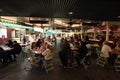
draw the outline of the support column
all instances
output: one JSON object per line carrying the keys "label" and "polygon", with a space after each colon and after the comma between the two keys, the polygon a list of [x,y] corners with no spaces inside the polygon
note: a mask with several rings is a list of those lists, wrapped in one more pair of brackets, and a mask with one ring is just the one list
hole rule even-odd
{"label": "support column", "polygon": [[44,31],[44,27],[42,23],[41,26],[41,27],[43,30],[42,38],[46,37],[45,36]]}
{"label": "support column", "polygon": [[93,25],[94,33],[93,39],[97,38],[96,37],[96,30],[94,26]]}
{"label": "support column", "polygon": [[108,21],[106,21],[106,41],[109,41],[109,28]]}
{"label": "support column", "polygon": [[83,38],[83,26],[81,26],[81,41]]}

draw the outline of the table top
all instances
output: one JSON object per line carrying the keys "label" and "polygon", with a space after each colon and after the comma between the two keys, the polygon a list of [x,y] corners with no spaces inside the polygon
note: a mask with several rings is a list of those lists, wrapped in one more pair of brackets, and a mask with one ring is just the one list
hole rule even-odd
{"label": "table top", "polygon": [[11,50],[14,48],[11,48],[5,45],[0,45],[1,49],[2,47],[4,51]]}
{"label": "table top", "polygon": [[26,44],[20,43],[21,46],[24,47],[28,44]]}
{"label": "table top", "polygon": [[91,41],[99,42],[101,40],[95,39],[88,39]]}
{"label": "table top", "polygon": [[99,47],[99,45],[97,44],[90,44],[91,47]]}
{"label": "table top", "polygon": [[42,51],[38,50],[32,50],[33,53],[38,54],[42,54]]}

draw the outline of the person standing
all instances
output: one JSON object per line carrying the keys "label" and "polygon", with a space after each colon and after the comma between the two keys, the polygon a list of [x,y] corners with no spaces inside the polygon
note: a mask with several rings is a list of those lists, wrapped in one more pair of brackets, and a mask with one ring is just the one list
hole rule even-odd
{"label": "person standing", "polygon": [[54,34],[52,38],[52,42],[54,45],[56,49],[57,40]]}
{"label": "person standing", "polygon": [[23,37],[23,44],[25,44],[27,40],[26,39],[25,34]]}
{"label": "person standing", "polygon": [[69,43],[65,38],[63,41],[63,44],[61,45],[61,49],[59,53],[59,55],[61,62],[63,66],[63,68],[69,67],[68,66],[68,57],[67,57],[71,50]]}

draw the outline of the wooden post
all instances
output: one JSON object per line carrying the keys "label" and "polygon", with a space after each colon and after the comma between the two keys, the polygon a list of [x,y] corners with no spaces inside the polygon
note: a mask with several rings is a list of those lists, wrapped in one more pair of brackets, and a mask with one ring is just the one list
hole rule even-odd
{"label": "wooden post", "polygon": [[94,26],[93,27],[94,31],[94,35],[93,37],[95,40],[96,36],[96,30]]}
{"label": "wooden post", "polygon": [[83,26],[81,26],[81,39],[83,39]]}
{"label": "wooden post", "polygon": [[106,41],[109,41],[109,28],[108,21],[106,21]]}

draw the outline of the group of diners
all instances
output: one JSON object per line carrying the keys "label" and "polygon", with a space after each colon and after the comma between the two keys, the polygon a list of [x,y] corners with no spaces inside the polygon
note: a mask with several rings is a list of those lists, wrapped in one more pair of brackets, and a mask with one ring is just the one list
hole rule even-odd
{"label": "group of diners", "polygon": [[[111,41],[102,41],[104,42],[99,44],[103,44],[101,45],[98,44],[100,43],[96,44],[98,43],[92,43],[92,45],[89,39],[84,39],[82,40],[78,37],[72,36],[74,37],[69,37],[69,39],[67,38],[62,38],[61,41],[61,45],[60,43],[61,49],[59,52],[59,55],[62,65],[64,68],[68,67],[72,67],[73,63],[77,64],[77,67],[80,67],[80,63],[90,50],[91,52],[91,57],[93,56],[94,58],[93,53],[93,51],[91,50],[95,49],[95,47],[99,49],[100,51],[99,55],[98,55],[96,50],[94,50],[94,52],[97,56],[97,58],[99,57],[103,57],[107,59],[108,60],[108,64],[110,65],[114,65],[115,60],[118,54],[119,56],[120,52],[120,41],[113,42],[113,40],[111,44]],[[86,61],[86,64],[90,64],[90,57],[88,57]],[[95,45],[97,44],[97,46]]]}
{"label": "group of diners", "polygon": [[33,62],[36,67],[40,67],[43,63],[43,61],[48,61],[53,59],[53,50],[51,46],[50,42],[45,42],[45,40],[43,39],[38,39],[38,41],[36,42],[32,42],[30,49],[31,54],[32,53],[30,57],[29,58],[31,62]]}
{"label": "group of diners", "polygon": [[80,61],[85,57],[88,52],[88,50],[86,44],[87,44],[86,41],[83,41],[77,37],[70,37],[69,39],[63,38],[61,40],[60,46],[61,48],[59,52],[59,56],[63,67],[65,68],[70,67],[72,67],[72,65],[75,61],[76,62],[78,67],[80,66]]}
{"label": "group of diners", "polygon": [[[22,49],[22,48],[18,42],[17,44],[17,41],[8,40],[6,43],[7,44],[1,45],[0,46],[0,61],[4,67],[5,66],[10,62],[12,62],[16,61],[16,54],[20,54]],[[13,56],[13,57],[12,58],[12,56]]]}

